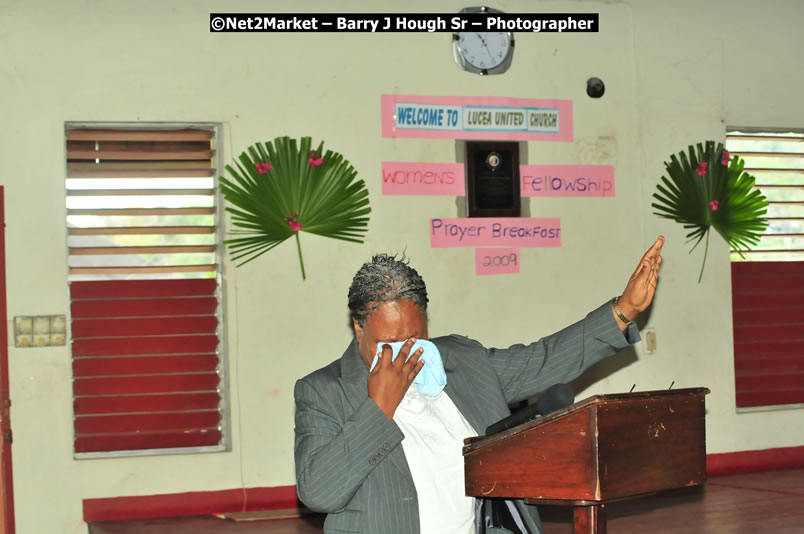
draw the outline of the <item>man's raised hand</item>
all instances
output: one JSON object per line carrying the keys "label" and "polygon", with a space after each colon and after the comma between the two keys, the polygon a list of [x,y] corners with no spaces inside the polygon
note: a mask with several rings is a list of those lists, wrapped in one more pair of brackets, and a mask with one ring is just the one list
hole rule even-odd
{"label": "man's raised hand", "polygon": [[[653,299],[658,281],[658,277],[662,261],[661,251],[664,243],[664,237],[660,235],[654,243],[643,256],[634,272],[630,278],[618,302],[619,308],[628,319],[632,320],[649,306]],[[625,325],[618,319],[623,329]]]}

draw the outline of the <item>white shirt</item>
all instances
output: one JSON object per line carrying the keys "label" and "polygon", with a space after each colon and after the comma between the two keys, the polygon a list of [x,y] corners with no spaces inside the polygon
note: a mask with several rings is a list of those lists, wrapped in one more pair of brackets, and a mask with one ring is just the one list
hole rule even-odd
{"label": "white shirt", "polygon": [[416,384],[412,384],[392,417],[405,435],[402,444],[418,495],[420,531],[425,534],[474,534],[474,498],[465,496],[464,463],[462,453],[463,439],[477,434],[445,392],[433,397],[421,395]]}

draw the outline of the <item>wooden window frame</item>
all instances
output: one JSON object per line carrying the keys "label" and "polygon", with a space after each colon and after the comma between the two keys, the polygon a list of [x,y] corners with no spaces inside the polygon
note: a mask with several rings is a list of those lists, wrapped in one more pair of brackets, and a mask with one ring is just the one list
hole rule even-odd
{"label": "wooden window frame", "polygon": [[[199,129],[213,132],[211,140],[214,152],[210,157],[213,165],[212,172],[205,175],[213,180],[212,193],[214,200],[212,210],[204,209],[205,213],[214,215],[213,231],[215,235],[214,242],[215,289],[214,294],[216,302],[214,316],[217,320],[216,334],[218,341],[215,351],[217,358],[216,372],[219,378],[217,386],[220,439],[214,445],[188,446],[160,448],[121,449],[85,452],[75,451],[78,435],[76,413],[78,409],[73,388],[73,412],[74,416],[73,457],[78,459],[183,454],[230,451],[232,447],[231,416],[227,358],[227,335],[224,311],[226,300],[223,255],[224,213],[222,197],[218,185],[218,177],[224,164],[221,150],[222,126],[218,123],[151,122],[147,123],[95,122],[65,122],[65,140],[68,131],[85,130],[125,130],[130,132],[164,130]],[[73,355],[74,340],[71,326],[69,331],[71,363],[76,364]],[[160,253],[159,246],[139,249],[137,253]],[[196,245],[180,250],[184,252],[202,252]],[[160,177],[187,176],[182,171]],[[70,177],[67,166],[67,156],[65,153],[65,177]],[[107,253],[111,251],[90,251],[85,254]],[[74,366],[72,372],[73,384],[76,379]],[[203,246],[205,252],[209,253],[211,246]],[[115,235],[127,233],[115,231]],[[71,235],[82,235],[80,231]],[[140,233],[133,229],[130,233]],[[159,274],[159,268],[153,270]],[[74,252],[67,257],[75,256]],[[122,171],[118,176],[125,175]]]}
{"label": "wooden window frame", "polygon": [[[797,245],[792,249],[793,259],[775,261],[756,256],[763,253],[761,243],[758,251],[746,254],[746,261],[736,261],[733,254],[731,268],[735,379],[735,400],[737,411],[742,412],[800,408],[804,407],[804,333],[804,248]],[[764,184],[768,189],[793,188],[804,191],[804,166],[791,165],[777,173],[801,175],[801,184],[781,185],[761,176],[764,169],[751,166],[750,157],[776,154],[775,152],[730,150],[731,154],[746,158],[746,172],[756,176],[759,190]],[[754,138],[798,134],[798,142],[804,144],[803,131],[793,129],[733,127],[727,129],[727,148],[729,140],[750,140]],[[792,236],[800,242],[804,241],[804,235],[794,231],[776,235]],[[800,201],[772,201],[772,205],[800,205]],[[804,155],[795,151],[779,157],[804,159]],[[769,256],[776,254],[776,250],[763,252]],[[791,220],[804,220],[794,215]],[[785,220],[776,216],[773,220]]]}

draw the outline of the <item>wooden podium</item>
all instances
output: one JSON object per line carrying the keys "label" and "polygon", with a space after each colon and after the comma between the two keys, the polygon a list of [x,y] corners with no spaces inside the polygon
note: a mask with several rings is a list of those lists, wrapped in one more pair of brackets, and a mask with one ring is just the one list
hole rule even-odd
{"label": "wooden podium", "polygon": [[466,495],[480,497],[523,498],[528,504],[574,505],[575,534],[606,534],[605,504],[654,493],[661,490],[704,484],[706,477],[705,418],[705,396],[710,391],[706,388],[685,389],[593,396],[541,418],[520,425],[494,435],[466,439],[464,449]]}

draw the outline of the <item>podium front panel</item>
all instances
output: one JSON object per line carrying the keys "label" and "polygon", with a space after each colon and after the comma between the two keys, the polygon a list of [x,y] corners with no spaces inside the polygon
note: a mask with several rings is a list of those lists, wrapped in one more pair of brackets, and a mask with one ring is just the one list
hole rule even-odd
{"label": "podium front panel", "polygon": [[701,484],[706,480],[705,417],[704,395],[659,396],[601,403],[597,408],[599,433],[598,438],[601,497],[605,499],[613,499],[667,489]]}
{"label": "podium front panel", "polygon": [[472,496],[522,498],[567,499],[595,499],[597,487],[594,410],[584,410],[571,417],[562,417],[528,428],[464,454],[466,494]]}

